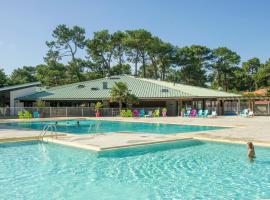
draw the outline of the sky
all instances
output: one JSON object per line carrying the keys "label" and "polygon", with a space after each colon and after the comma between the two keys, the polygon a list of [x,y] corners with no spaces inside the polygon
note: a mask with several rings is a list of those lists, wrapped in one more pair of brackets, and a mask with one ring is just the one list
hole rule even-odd
{"label": "sky", "polygon": [[87,37],[90,38],[93,32],[103,29],[107,29],[111,32],[119,30],[126,30],[142,28],[147,30],[164,40],[180,47],[195,44],[204,45],[210,48],[215,48],[225,46],[238,53],[243,61],[253,57],[259,57],[263,63],[270,57],[270,0],[264,0],[153,0],[44,0],[0,0],[0,67],[9,75],[16,68],[24,66],[33,66],[43,63],[43,58],[48,50],[44,42],[52,39],[51,33],[57,25],[64,24],[71,26],[78,25],[86,29]]}

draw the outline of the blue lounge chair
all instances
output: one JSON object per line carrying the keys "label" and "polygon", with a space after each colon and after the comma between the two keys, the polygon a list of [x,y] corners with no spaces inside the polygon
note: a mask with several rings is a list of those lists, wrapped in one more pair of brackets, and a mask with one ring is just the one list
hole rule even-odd
{"label": "blue lounge chair", "polygon": [[245,109],[240,112],[240,116],[247,117],[249,112],[248,109]]}
{"label": "blue lounge chair", "polygon": [[37,111],[33,113],[33,117],[35,118],[39,118],[39,111],[38,113]]}
{"label": "blue lounge chair", "polygon": [[145,112],[144,109],[141,109],[139,112],[139,117],[144,117],[145,116]]}
{"label": "blue lounge chair", "polygon": [[203,111],[200,109],[197,113],[197,117],[202,117],[203,115]]}
{"label": "blue lounge chair", "polygon": [[204,110],[202,117],[208,117],[209,111],[208,110]]}

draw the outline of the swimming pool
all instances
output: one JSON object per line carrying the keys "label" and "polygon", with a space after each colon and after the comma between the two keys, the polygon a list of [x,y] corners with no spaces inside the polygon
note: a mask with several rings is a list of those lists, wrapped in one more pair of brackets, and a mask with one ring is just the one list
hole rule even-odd
{"label": "swimming pool", "polygon": [[0,143],[0,199],[10,200],[21,199],[33,200],[62,199],[68,200],[79,199],[89,199],[93,200],[108,199],[113,200],[140,199],[144,200],[167,199],[270,199],[270,149],[256,147],[256,153],[257,157],[253,163],[249,162],[246,157],[246,146],[240,145],[195,141],[185,141],[163,144],[150,145],[98,153],[80,149],[53,144],[34,142]]}
{"label": "swimming pool", "polygon": [[[154,123],[128,122],[113,121],[93,120],[79,120],[79,126],[77,123],[78,120],[65,120],[63,121],[57,121],[57,126],[57,131],[62,132],[76,134],[98,133],[117,132],[138,132],[145,133],[166,134],[170,134],[191,132],[213,130],[223,129],[226,127],[208,126],[181,125],[170,124]],[[6,123],[5,125],[16,127],[25,128],[29,128],[31,129],[42,130],[45,124],[55,124],[56,121],[34,121],[30,122],[22,122]]]}

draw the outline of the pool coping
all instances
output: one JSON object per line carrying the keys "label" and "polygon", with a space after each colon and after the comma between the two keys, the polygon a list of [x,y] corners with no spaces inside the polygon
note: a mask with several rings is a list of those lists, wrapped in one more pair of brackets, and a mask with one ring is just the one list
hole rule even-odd
{"label": "pool coping", "polygon": [[[8,121],[4,121],[0,122],[0,126],[2,124],[10,123],[29,122],[34,122],[38,121],[42,122],[51,121],[59,121],[78,120],[83,120],[102,121],[109,121],[107,122],[113,121],[120,122],[137,123],[164,124],[164,125],[168,124],[173,125],[181,125],[200,126],[218,127],[225,128],[240,128],[243,126],[238,126],[218,125],[204,125],[197,123],[187,124],[183,123],[167,122],[161,122],[151,121],[153,122],[145,121],[136,121],[134,120],[143,119],[150,119],[148,118],[135,118],[133,117],[120,119],[118,118],[114,119],[108,118],[106,119],[105,117],[103,118],[87,117],[81,118],[83,117],[77,118],[78,117],[70,118],[66,118],[61,117],[57,118],[52,118],[54,119],[48,118],[28,119],[8,119]],[[163,117],[151,117],[154,119],[161,119],[165,117]],[[188,118],[192,119],[194,118],[186,117],[182,117],[184,118]],[[212,118],[208,118],[206,119],[210,119]],[[203,119],[205,118],[200,118]]]}
{"label": "pool coping", "polygon": [[[109,147],[101,147],[97,145],[80,143],[76,141],[64,141],[60,139],[62,138],[72,136],[74,136],[74,134],[59,132],[57,133],[62,133],[58,139],[50,139],[53,137],[49,135],[43,138],[45,142],[51,142],[57,144],[80,148],[95,151],[103,151],[138,146],[154,144],[162,143],[166,143],[184,140],[203,140],[208,141],[239,144],[245,144],[249,141],[251,141],[257,146],[270,147],[270,141],[263,141],[258,138],[256,138],[260,140],[253,139],[255,138],[250,139],[242,136],[237,138],[229,137],[218,135],[219,131],[225,129],[218,129],[216,130],[210,130],[194,132],[182,133],[168,134],[175,137],[169,138],[164,139],[166,140],[161,139],[158,141],[148,141],[136,143],[131,143],[123,145],[112,145]],[[127,119],[123,118],[124,119],[99,118],[79,117],[81,118],[75,117],[73,118],[62,118],[52,119],[48,118],[28,120],[11,120],[0,122],[0,125],[8,123],[40,121],[54,121],[77,120],[84,120],[107,121],[112,121],[133,123],[134,122],[141,123],[164,124],[178,125],[209,126],[229,128],[232,130],[246,128],[246,126],[242,125],[226,126],[217,124],[213,125],[197,124],[193,122],[191,123],[162,122],[152,121],[145,121],[143,117],[142,121],[134,121],[138,118]],[[38,140],[41,138],[37,136],[33,136],[32,137],[28,137],[4,138],[0,138],[0,143],[7,142],[15,142],[31,140]],[[129,134],[137,134],[139,133],[129,132]],[[208,134],[216,132],[216,135]],[[12,130],[16,130],[16,128],[13,129],[9,126]],[[27,130],[33,130],[32,128]],[[188,134],[188,136],[184,135]]]}
{"label": "pool coping", "polygon": [[48,138],[44,139],[45,142],[50,142],[56,144],[72,147],[89,150],[93,151],[100,152],[106,151],[119,149],[130,148],[140,146],[145,146],[153,144],[158,144],[174,142],[185,140],[191,140],[194,138],[190,137],[184,137],[186,138],[172,139],[160,141],[146,142],[141,143],[124,145],[120,145],[108,147],[102,147],[91,145],[87,145],[81,144],[74,142],[68,142],[60,140],[55,139],[51,140]]}

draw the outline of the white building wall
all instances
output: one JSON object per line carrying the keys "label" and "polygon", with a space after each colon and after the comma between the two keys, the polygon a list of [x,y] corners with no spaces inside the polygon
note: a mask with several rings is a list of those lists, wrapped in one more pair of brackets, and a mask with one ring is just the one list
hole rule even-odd
{"label": "white building wall", "polygon": [[16,98],[32,94],[36,92],[38,87],[34,86],[35,87],[30,87],[22,89],[15,90],[10,92],[10,107],[21,107],[24,106],[20,103],[15,101]]}

